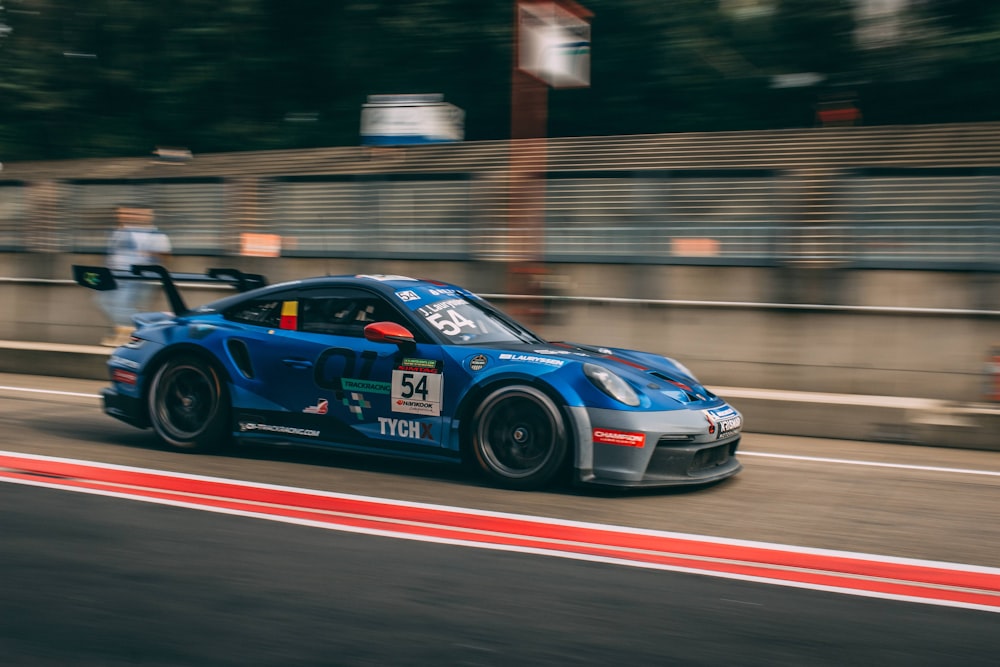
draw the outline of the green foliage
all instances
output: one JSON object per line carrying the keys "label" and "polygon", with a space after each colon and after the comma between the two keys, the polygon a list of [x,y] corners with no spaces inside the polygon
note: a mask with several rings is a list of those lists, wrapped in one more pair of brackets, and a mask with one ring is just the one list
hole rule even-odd
{"label": "green foliage", "polygon": [[[360,107],[370,93],[437,93],[466,110],[468,140],[509,137],[514,1],[449,0],[0,0],[0,160],[148,154],[158,146],[182,146],[197,153],[357,144]],[[999,119],[1000,107],[994,75],[1000,62],[1000,10],[981,0],[922,1],[893,19],[896,34],[860,44],[856,36],[873,25],[853,0],[592,0],[583,3],[594,13],[591,88],[549,92],[549,134],[558,136],[730,130],[814,125],[817,103],[831,95],[853,95],[867,123],[943,122]],[[823,76],[823,84],[804,87],[773,87],[774,77],[805,72]]]}

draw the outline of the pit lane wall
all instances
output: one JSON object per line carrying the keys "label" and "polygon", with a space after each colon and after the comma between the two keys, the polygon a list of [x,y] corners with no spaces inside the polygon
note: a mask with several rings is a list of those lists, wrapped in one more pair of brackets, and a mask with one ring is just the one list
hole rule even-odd
{"label": "pit lane wall", "polygon": [[[550,298],[543,302],[505,295],[509,267],[498,263],[441,261],[430,262],[317,259],[221,258],[175,257],[171,269],[197,273],[220,263],[266,274],[272,282],[328,273],[388,273],[432,277],[460,284],[486,295],[547,338],[649,350],[682,360],[709,387],[729,388],[729,399],[746,414],[752,430],[775,433],[1000,449],[1000,404],[989,402],[997,383],[989,354],[1000,341],[1000,276],[986,273],[795,270],[774,268],[581,265],[552,266],[544,277]],[[106,349],[92,347],[83,355],[79,346],[96,346],[109,327],[94,300],[94,295],[68,281],[72,263],[102,263],[98,255],[0,253],[0,295],[7,316],[0,321],[0,340],[25,342],[0,348],[0,371],[103,378]],[[186,286],[182,291],[191,306],[217,298],[229,292],[203,286]]]}

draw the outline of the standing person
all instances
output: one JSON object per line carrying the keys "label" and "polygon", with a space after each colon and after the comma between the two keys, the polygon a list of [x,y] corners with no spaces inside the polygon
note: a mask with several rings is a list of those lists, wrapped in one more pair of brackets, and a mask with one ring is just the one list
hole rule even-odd
{"label": "standing person", "polygon": [[[121,203],[116,208],[117,227],[109,236],[107,251],[106,266],[113,271],[131,271],[132,265],[151,264],[163,264],[172,249],[169,238],[154,226],[154,213],[152,207],[139,203]],[[147,310],[155,293],[155,286],[141,281],[119,281],[117,289],[99,293],[100,305],[114,326],[114,333],[102,339],[102,345],[116,347],[127,342],[133,329],[132,317],[135,313]]]}

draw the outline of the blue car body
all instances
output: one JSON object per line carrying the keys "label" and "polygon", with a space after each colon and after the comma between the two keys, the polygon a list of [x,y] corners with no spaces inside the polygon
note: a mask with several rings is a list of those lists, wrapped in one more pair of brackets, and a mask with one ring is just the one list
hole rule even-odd
{"label": "blue car body", "polygon": [[[736,474],[741,467],[736,457],[743,422],[739,412],[706,389],[680,363],[661,355],[608,347],[544,341],[476,295],[458,286],[400,276],[357,275],[320,277],[254,288],[190,310],[174,295],[174,312],[137,315],[132,340],[109,356],[110,386],[103,391],[105,412],[138,427],[153,426],[166,442],[183,447],[206,444],[171,433],[201,432],[197,414],[226,421],[216,437],[229,440],[315,446],[445,461],[475,460],[494,481],[515,488],[535,488],[549,482],[559,469],[570,470],[576,482],[624,487],[645,487],[711,483]],[[198,394],[199,377],[218,378],[218,412],[197,412],[198,404],[213,397]],[[122,274],[94,276],[95,267],[77,267],[79,283],[97,289],[113,289],[108,278],[134,279]],[[530,455],[554,457],[542,470],[526,462]],[[169,285],[174,277],[161,271],[157,277]]]}

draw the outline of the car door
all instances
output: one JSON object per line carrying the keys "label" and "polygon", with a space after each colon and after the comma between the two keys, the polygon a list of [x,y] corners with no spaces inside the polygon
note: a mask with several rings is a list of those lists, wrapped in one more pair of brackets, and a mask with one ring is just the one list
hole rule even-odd
{"label": "car door", "polygon": [[441,401],[443,389],[439,346],[425,342],[415,347],[415,354],[405,355],[396,344],[370,342],[364,338],[364,327],[376,321],[392,321],[412,329],[412,324],[399,310],[378,293],[354,287],[325,287],[299,290],[284,299],[282,327],[270,339],[257,345],[263,393],[286,410],[280,421],[304,433],[318,433],[317,439],[337,444],[389,450],[432,450],[441,446]]}
{"label": "car door", "polygon": [[243,376],[234,388],[233,401],[235,428],[243,434],[320,441],[325,435],[301,417],[301,404],[314,392],[301,390],[312,383],[315,350],[299,338],[297,322],[299,291],[293,289],[272,293],[255,300],[244,302],[224,313],[224,317],[234,324],[225,346],[238,373]]}

